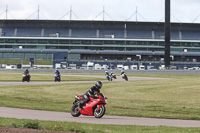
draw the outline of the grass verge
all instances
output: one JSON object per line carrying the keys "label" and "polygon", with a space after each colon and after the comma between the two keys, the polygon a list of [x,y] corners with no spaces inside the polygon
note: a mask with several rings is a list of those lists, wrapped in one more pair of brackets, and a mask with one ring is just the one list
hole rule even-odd
{"label": "grass verge", "polygon": [[[108,97],[108,103],[106,106],[107,110],[106,114],[127,116],[146,117],[164,118],[187,119],[200,120],[200,98],[199,100],[200,90],[199,88],[200,84],[200,76],[184,75],[180,76],[172,75],[168,77],[169,79],[155,80],[127,81],[113,82],[105,82],[101,91],[104,95]],[[54,85],[14,86],[6,86],[0,87],[0,106],[23,108],[35,109],[42,110],[61,111],[65,111],[70,112],[73,101],[76,94],[82,94],[86,92],[94,83],[83,83],[75,84],[58,84]],[[159,75],[159,77],[167,77],[167,75]]]}
{"label": "grass verge", "polygon": [[87,124],[71,122],[67,122],[47,121],[30,120],[22,119],[4,118],[0,118],[0,127],[5,127],[24,128],[24,127],[29,128],[37,129],[39,130],[44,129],[56,131],[73,131],[83,133],[92,133],[96,132],[101,133],[123,133],[121,132],[131,133],[135,132],[140,133],[170,133],[174,132],[179,133],[187,133],[191,132],[192,133],[196,132],[200,132],[200,128],[186,128],[176,127],[156,126],[144,126],[124,125],[109,125],[91,124]]}
{"label": "grass verge", "polygon": [[[23,64],[28,65],[30,61],[30,59],[22,59],[16,58],[18,59],[0,59],[0,64],[17,64],[15,65],[19,64]],[[37,65],[52,65],[53,63],[53,61],[52,60],[48,60],[34,59],[34,64]]]}
{"label": "grass verge", "polygon": [[[18,73],[20,72],[11,73],[13,72],[4,73],[6,72],[0,72],[0,81],[4,82],[11,81],[9,82],[13,81],[17,81],[21,82],[22,80],[22,73],[24,72]],[[73,76],[66,76],[69,74],[64,74],[63,77],[61,73],[61,81],[91,81],[102,80],[106,80],[102,78],[87,77]],[[41,73],[30,73],[31,75],[31,81],[52,81],[52,82],[54,81],[54,77],[53,74]],[[72,75],[71,73],[70,75]]]}

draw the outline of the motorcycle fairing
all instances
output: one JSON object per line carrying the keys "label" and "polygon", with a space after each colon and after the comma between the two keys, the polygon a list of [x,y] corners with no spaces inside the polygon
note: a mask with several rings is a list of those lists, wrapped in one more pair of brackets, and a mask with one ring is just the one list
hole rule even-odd
{"label": "motorcycle fairing", "polygon": [[97,102],[100,102],[100,99],[94,99],[92,100],[87,103],[86,104],[85,108],[83,109],[79,109],[80,113],[84,115],[89,115],[93,116],[94,114],[93,113],[93,109],[96,105]]}
{"label": "motorcycle fairing", "polygon": [[82,95],[78,95],[78,96],[82,101],[83,99]]}
{"label": "motorcycle fairing", "polygon": [[105,106],[102,104],[98,105],[97,104],[98,110],[100,110],[101,106]]}

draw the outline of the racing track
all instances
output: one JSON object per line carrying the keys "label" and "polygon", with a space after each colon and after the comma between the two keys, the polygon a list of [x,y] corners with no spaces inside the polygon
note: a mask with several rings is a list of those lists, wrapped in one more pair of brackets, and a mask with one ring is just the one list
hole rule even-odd
{"label": "racing track", "polygon": [[[186,127],[200,127],[200,121],[194,120],[187,120],[167,119],[145,118],[131,117],[118,116],[114,116],[106,115],[100,119],[97,119],[92,116],[81,116],[77,118],[76,117],[72,117],[70,113],[63,112],[43,111],[35,110],[23,109],[0,107],[0,117],[8,117],[22,119],[34,119],[41,120],[56,121],[60,121],[79,122],[83,123],[104,124],[125,125],[130,125],[161,126],[165,126]],[[63,82],[59,82],[61,83],[55,82],[28,82],[30,83],[24,82],[2,82],[1,81],[0,86],[23,85],[30,85],[53,84],[74,83],[94,83],[94,81],[67,81]],[[129,77],[129,80],[156,80],[167,79],[165,78],[159,78],[139,77]],[[92,77],[105,78],[105,76],[98,76],[78,75],[61,75],[64,76],[80,76],[87,77],[85,76]],[[119,76],[118,79],[113,81],[123,81]],[[102,81],[105,82],[110,82],[108,81]]]}
{"label": "racing track", "polygon": [[8,117],[22,119],[35,119],[39,120],[58,121],[78,122],[83,123],[102,124],[124,125],[134,125],[153,126],[166,126],[185,127],[200,127],[200,121],[190,120],[184,120],[170,119],[166,119],[146,118],[130,117],[116,116],[105,115],[100,119],[95,118],[92,116],[88,116],[72,117],[70,113],[63,112],[43,111],[36,110],[22,109],[10,108],[4,107],[0,107],[0,117]]}
{"label": "racing track", "polygon": [[[38,82],[32,81],[34,82],[30,81],[32,82],[0,82],[0,86],[6,86],[21,85],[36,85],[51,84],[58,84],[73,83],[95,83],[95,81],[67,81],[55,82],[51,81],[53,82],[46,82],[48,81],[42,82]],[[129,81],[140,80],[155,80],[168,79],[166,78],[160,78],[144,77],[128,77]],[[106,79],[105,78],[105,76],[89,75],[61,75],[64,76],[72,76],[87,77],[102,78]],[[119,81],[126,81],[120,77],[117,77],[117,79],[114,79],[112,82]],[[101,82],[111,82],[111,81],[104,80]],[[35,75],[42,75],[40,74],[31,74],[32,76]],[[51,75],[52,77],[52,74],[41,74],[44,75]],[[11,74],[20,74],[18,73],[8,73]]]}

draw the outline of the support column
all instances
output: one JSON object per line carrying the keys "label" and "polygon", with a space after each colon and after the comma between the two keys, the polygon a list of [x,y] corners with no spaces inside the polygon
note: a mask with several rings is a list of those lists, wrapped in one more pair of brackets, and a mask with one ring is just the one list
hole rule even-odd
{"label": "support column", "polygon": [[171,29],[170,22],[170,0],[165,0],[165,53],[164,57],[165,61],[165,67],[168,68],[170,67],[170,33]]}

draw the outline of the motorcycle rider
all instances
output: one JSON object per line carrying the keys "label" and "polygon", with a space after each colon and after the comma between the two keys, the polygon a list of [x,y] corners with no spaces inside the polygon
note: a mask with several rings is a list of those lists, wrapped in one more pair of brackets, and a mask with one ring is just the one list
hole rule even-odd
{"label": "motorcycle rider", "polygon": [[124,71],[121,71],[121,74],[122,78],[126,80],[127,82],[128,80],[128,78]]}
{"label": "motorcycle rider", "polygon": [[78,105],[79,108],[83,107],[81,106],[83,105],[88,102],[89,102],[90,99],[89,98],[90,95],[91,97],[95,98],[95,95],[98,93],[100,93],[100,89],[101,89],[103,84],[102,83],[101,81],[96,81],[95,85],[91,87],[90,88],[82,97],[83,97],[83,99]]}
{"label": "motorcycle rider", "polygon": [[60,71],[59,73],[58,69],[56,69],[55,74],[56,74],[60,75]]}
{"label": "motorcycle rider", "polygon": [[105,71],[105,74],[106,76],[110,74],[109,73],[108,71]]}
{"label": "motorcycle rider", "polygon": [[111,78],[108,71],[105,71],[105,75],[108,80],[110,81],[111,79],[109,78]]}
{"label": "motorcycle rider", "polygon": [[30,80],[30,76],[28,68],[24,71],[23,75],[23,79],[25,77],[27,77],[28,80]]}
{"label": "motorcycle rider", "polygon": [[[58,70],[57,68],[54,74],[54,77],[59,79],[57,80],[60,81],[61,80],[60,76],[61,76],[59,71]],[[56,82],[56,79],[55,80]]]}
{"label": "motorcycle rider", "polygon": [[125,74],[125,72],[123,71],[121,71],[121,75]]}
{"label": "motorcycle rider", "polygon": [[116,79],[116,76],[112,71],[111,74],[110,74],[112,78]]}
{"label": "motorcycle rider", "polygon": [[29,70],[27,68],[24,72],[24,75],[29,74]]}

